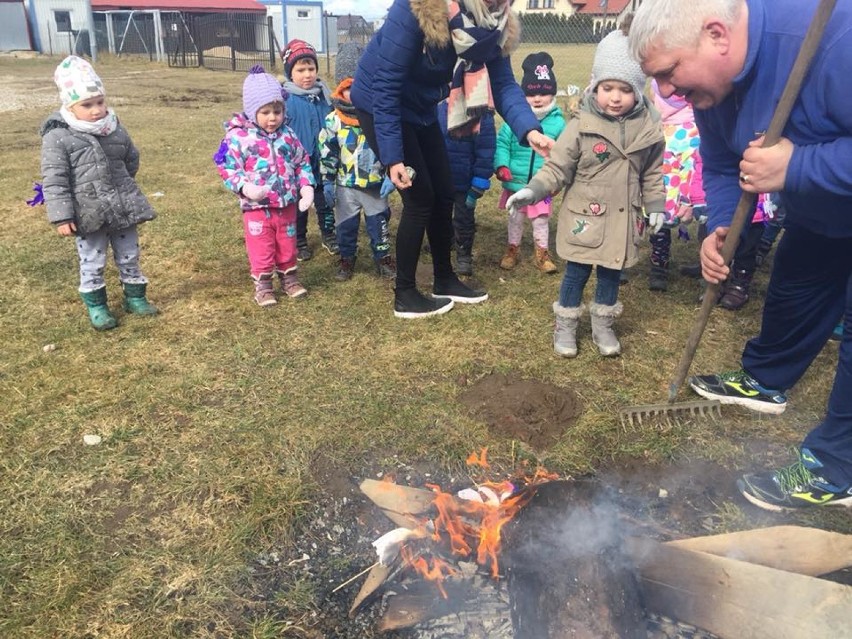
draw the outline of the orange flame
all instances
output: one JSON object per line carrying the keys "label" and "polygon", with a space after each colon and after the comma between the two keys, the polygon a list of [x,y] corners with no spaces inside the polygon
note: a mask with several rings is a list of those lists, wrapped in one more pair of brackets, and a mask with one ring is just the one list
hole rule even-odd
{"label": "orange flame", "polygon": [[485,469],[491,468],[487,460],[487,453],[488,449],[487,447],[483,447],[480,452],[478,458],[476,452],[472,452],[468,457],[466,461],[467,465],[471,466],[476,465],[480,466]]}
{"label": "orange flame", "polygon": [[[507,480],[498,482],[484,481],[477,486],[484,501],[460,499],[449,493],[443,492],[439,486],[432,484],[425,485],[435,493],[433,504],[438,513],[432,520],[431,538],[436,544],[448,544],[453,556],[464,558],[474,556],[479,566],[488,567],[492,577],[496,579],[501,575],[498,558],[501,546],[501,535],[503,526],[513,519],[534,494],[534,490],[518,490],[518,486],[528,487],[557,479],[558,475],[539,467],[530,475],[526,469],[517,471],[514,476],[516,483]],[[421,554],[416,554],[405,544],[400,550],[403,560],[426,579],[435,582],[443,597],[447,596],[442,584],[445,579],[456,572],[447,562],[433,556],[431,565]],[[490,467],[487,458],[487,448],[482,448],[479,454],[471,453],[467,460],[468,465],[476,465],[486,469]],[[428,526],[425,521],[423,526],[424,532]]]}
{"label": "orange flame", "polygon": [[446,578],[458,572],[448,563],[440,558],[434,557],[427,558],[420,554],[416,554],[407,546],[403,546],[400,550],[401,555],[406,564],[411,567],[425,579],[434,583],[444,599],[448,597],[443,585]]}

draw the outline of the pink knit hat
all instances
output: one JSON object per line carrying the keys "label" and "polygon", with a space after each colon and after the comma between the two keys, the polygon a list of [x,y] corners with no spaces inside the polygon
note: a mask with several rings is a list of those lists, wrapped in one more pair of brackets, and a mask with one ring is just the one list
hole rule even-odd
{"label": "pink knit hat", "polygon": [[286,95],[277,79],[273,76],[266,73],[262,65],[254,65],[249,71],[243,85],[243,109],[246,116],[255,123],[257,111],[262,107],[273,102],[284,102]]}

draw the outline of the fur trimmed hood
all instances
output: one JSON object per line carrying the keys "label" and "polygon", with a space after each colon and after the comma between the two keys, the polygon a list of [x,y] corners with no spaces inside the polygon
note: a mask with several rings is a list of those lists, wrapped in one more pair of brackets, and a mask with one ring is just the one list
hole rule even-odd
{"label": "fur trimmed hood", "polygon": [[[448,24],[449,20],[447,0],[410,0],[411,11],[417,20],[424,35],[425,45],[437,48],[443,48],[450,45],[451,41]],[[516,14],[510,10],[508,20],[504,31],[506,38],[502,50],[504,57],[512,54],[517,48],[520,42],[520,22]],[[510,0],[504,0],[507,4]]]}

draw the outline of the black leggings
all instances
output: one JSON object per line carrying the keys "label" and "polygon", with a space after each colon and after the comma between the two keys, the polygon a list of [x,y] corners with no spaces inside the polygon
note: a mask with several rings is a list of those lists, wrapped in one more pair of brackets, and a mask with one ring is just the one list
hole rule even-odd
{"label": "black leggings", "polygon": [[[396,238],[397,273],[396,290],[415,288],[416,269],[425,233],[428,237],[433,261],[433,272],[436,279],[447,278],[453,275],[450,257],[450,252],[453,233],[452,216],[453,202],[453,185],[443,133],[437,122],[426,126],[416,126],[405,122],[401,124],[404,163],[417,171],[411,187],[400,191],[403,207]],[[378,157],[378,148],[372,114],[357,110],[357,116],[368,143]]]}

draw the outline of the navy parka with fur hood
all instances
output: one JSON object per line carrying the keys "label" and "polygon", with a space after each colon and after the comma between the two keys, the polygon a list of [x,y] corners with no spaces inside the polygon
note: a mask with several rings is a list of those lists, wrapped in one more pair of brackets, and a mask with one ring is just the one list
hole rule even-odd
{"label": "navy parka with fur hood", "polygon": [[[373,115],[380,160],[386,167],[403,162],[403,147],[400,123],[405,122],[418,126],[427,126],[437,122],[437,105],[448,96],[450,83],[457,56],[451,41],[446,0],[394,0],[385,22],[371,40],[359,61],[351,94],[351,101],[355,107]],[[523,142],[530,130],[542,131],[513,75],[509,55],[518,44],[519,24],[516,16],[512,13],[506,27],[507,38],[501,55],[486,63],[496,109]]]}

